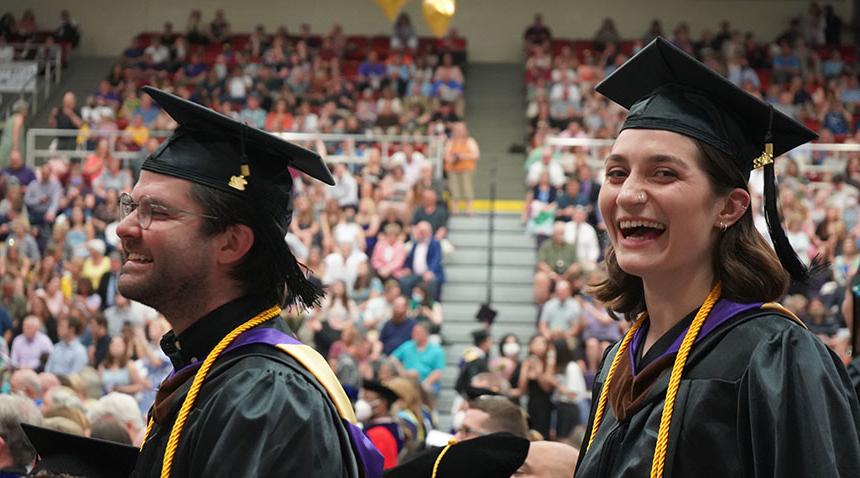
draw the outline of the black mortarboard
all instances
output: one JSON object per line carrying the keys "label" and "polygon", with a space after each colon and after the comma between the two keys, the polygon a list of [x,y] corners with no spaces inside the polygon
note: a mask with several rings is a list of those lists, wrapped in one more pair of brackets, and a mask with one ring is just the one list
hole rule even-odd
{"label": "black mortarboard", "polygon": [[765,212],[774,246],[782,264],[795,280],[805,282],[808,278],[808,271],[796,256],[781,227],[777,208],[772,159],[798,146],[817,138],[817,134],[781,112],[735,85],[721,75],[659,36],[626,62],[595,87],[596,91],[630,111],[621,129],[653,129],[670,131],[684,135],[711,146],[732,159],[744,177],[748,178],[752,169],[763,166],[765,174]]}
{"label": "black mortarboard", "polygon": [[[235,194],[241,194],[247,188],[253,187],[255,182],[277,183],[290,181],[287,166],[292,167],[330,185],[334,185],[334,179],[319,155],[264,131],[244,124],[215,111],[177,96],[155,88],[146,86],[142,89],[179,124],[179,128],[166,142],[143,163],[143,169],[184,179]],[[246,163],[248,171],[241,170]]]}
{"label": "black mortarboard", "polygon": [[527,456],[530,444],[528,440],[509,433],[495,433],[459,442],[442,448],[432,448],[399,465],[384,472],[384,478],[457,478],[461,477],[480,478],[509,478],[522,466]]}
{"label": "black mortarboard", "polygon": [[255,240],[260,241],[289,286],[288,303],[301,302],[308,306],[317,302],[323,292],[309,281],[284,241],[292,215],[292,179],[288,167],[294,168],[330,185],[334,185],[334,179],[319,155],[261,130],[234,120],[210,109],[164,91],[147,86],[142,89],[180,125],[173,134],[143,162],[142,169],[191,181],[243,199],[249,205],[254,217],[244,218],[255,230]]}
{"label": "black mortarboard", "polygon": [[362,383],[362,387],[366,390],[375,392],[388,402],[389,406],[401,398],[395,391],[379,382],[374,380],[367,380]]}
{"label": "black mortarboard", "polygon": [[130,476],[134,469],[139,452],[138,448],[123,444],[65,433],[23,423],[21,425],[28,438],[36,450],[39,458],[33,470],[34,474],[44,470],[54,473],[89,478],[98,478],[107,477],[114,478]]}

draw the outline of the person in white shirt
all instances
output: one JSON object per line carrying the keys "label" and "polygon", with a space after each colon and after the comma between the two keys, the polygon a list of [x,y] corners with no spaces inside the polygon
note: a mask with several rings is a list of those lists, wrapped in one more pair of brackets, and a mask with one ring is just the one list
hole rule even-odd
{"label": "person in white shirt", "polygon": [[144,50],[145,55],[148,55],[154,65],[163,65],[170,59],[170,52],[168,47],[162,44],[160,37],[156,36],[152,38],[152,44]]}
{"label": "person in white shirt", "polygon": [[424,165],[429,163],[424,154],[416,150],[414,144],[405,141],[402,145],[402,150],[395,153],[390,157],[393,164],[400,164],[403,169],[404,175],[404,180],[411,188],[421,177],[421,172]]}
{"label": "person in white shirt", "polygon": [[588,216],[588,209],[584,206],[577,206],[573,216],[573,220],[565,224],[565,231],[564,240],[575,247],[578,261],[585,271],[593,270],[596,266],[601,251],[597,233],[594,227],[586,221]]}
{"label": "person in white shirt", "polygon": [[336,199],[339,205],[343,207],[350,205],[357,206],[359,193],[357,182],[353,176],[349,171],[346,163],[338,163],[334,165],[335,186],[326,188],[326,195],[328,199]]}
{"label": "person in white shirt", "polygon": [[528,187],[534,187],[538,182],[542,173],[546,171],[549,175],[550,183],[557,188],[562,187],[566,181],[566,177],[563,169],[561,165],[553,156],[553,152],[552,147],[547,146],[543,149],[540,161],[533,164],[529,169],[526,182]]}
{"label": "person in white shirt", "polygon": [[323,259],[325,266],[325,273],[321,281],[327,285],[334,283],[337,280],[342,280],[345,284],[348,290],[352,290],[358,271],[358,265],[362,262],[366,262],[368,259],[365,253],[359,250],[355,249],[353,243],[344,243],[338,244],[337,249]]}
{"label": "person in white shirt", "polygon": [[349,243],[353,244],[355,249],[363,251],[366,249],[366,243],[364,231],[360,225],[355,220],[357,209],[355,205],[351,205],[344,206],[338,222],[332,229],[332,235],[336,244]]}

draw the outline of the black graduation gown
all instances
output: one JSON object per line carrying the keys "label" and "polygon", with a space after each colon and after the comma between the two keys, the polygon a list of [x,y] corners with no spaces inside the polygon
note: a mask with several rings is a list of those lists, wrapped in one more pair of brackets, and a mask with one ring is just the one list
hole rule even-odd
{"label": "black graduation gown", "polygon": [[[670,428],[664,477],[860,477],[860,408],[844,367],[838,359],[819,339],[792,320],[776,312],[757,309],[742,313],[723,323],[698,341],[692,348],[680,385]],[[592,446],[586,448],[591,434],[597,401],[611,363],[618,349],[617,343],[607,352],[595,383],[592,409],[575,476],[579,478],[616,478],[649,476],[674,353],[647,389],[641,394],[638,406],[628,409],[624,420],[618,420],[612,406],[608,405]],[[618,377],[613,377],[613,391]]]}
{"label": "black graduation gown", "polygon": [[[232,350],[218,359],[206,378],[180,438],[171,473],[171,477],[263,477],[274,476],[319,477],[358,477],[359,472],[346,429],[318,381],[289,355],[271,346],[260,344],[252,344]],[[193,379],[193,373],[186,378],[177,376],[181,384],[149,413],[157,411],[166,418],[155,424],[139,456],[133,477],[159,477],[170,430]],[[212,337],[211,329],[202,333],[204,342],[210,342],[268,307],[252,299],[244,298],[221,307],[196,323],[220,328],[221,332]],[[171,350],[168,354],[172,360],[178,355],[191,353],[184,339],[190,329],[179,336],[183,351]],[[263,324],[289,333],[288,326],[281,318],[276,318]],[[200,336],[201,328],[195,328],[193,335]],[[165,349],[171,348],[163,341]]]}

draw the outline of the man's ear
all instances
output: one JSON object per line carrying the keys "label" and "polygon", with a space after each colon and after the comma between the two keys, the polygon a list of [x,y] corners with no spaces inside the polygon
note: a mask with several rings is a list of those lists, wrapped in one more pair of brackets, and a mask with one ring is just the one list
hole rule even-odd
{"label": "man's ear", "polygon": [[714,227],[730,227],[742,217],[749,207],[751,201],[750,194],[745,190],[741,188],[735,188],[725,197],[723,207],[719,212],[717,216],[717,223]]}
{"label": "man's ear", "polygon": [[249,226],[242,224],[233,224],[220,234],[222,236],[217,253],[218,264],[229,265],[233,265],[242,259],[252,247],[254,243],[254,232]]}

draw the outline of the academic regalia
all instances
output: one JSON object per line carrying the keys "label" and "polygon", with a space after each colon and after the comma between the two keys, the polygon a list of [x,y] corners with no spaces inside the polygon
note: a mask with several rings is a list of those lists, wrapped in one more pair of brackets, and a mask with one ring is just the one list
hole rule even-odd
{"label": "academic regalia", "polygon": [[[294,338],[279,312],[283,303],[309,306],[319,302],[322,292],[299,265],[283,239],[291,219],[292,181],[290,166],[330,185],[335,182],[319,155],[186,100],[151,87],[143,88],[181,126],[142,164],[142,171],[179,178],[241,201],[248,211],[241,221],[254,231],[254,247],[260,247],[270,258],[271,268],[264,277],[271,278],[272,284],[259,284],[261,291],[248,290],[246,296],[224,304],[195,321],[178,336],[170,331],[160,343],[174,366],[174,373],[161,384],[150,413],[147,437],[142,447],[134,477],[157,477],[169,464],[171,477],[254,476],[307,476],[379,478],[383,459],[357,426],[352,406],[323,357]],[[172,429],[181,430],[171,463],[168,442]],[[222,339],[231,341],[217,355],[214,350]],[[197,374],[203,377],[199,390],[191,386]],[[186,398],[192,406],[186,412],[181,409]]]}
{"label": "academic regalia", "polygon": [[[213,476],[303,476],[358,477],[358,465],[350,447],[349,434],[316,378],[294,359],[276,348],[265,344],[252,344],[224,352],[207,376],[181,437],[174,461],[171,477]],[[169,331],[161,343],[177,371],[162,384],[152,411],[155,421],[138,461],[135,477],[160,477],[163,457],[170,431],[202,358],[230,330],[268,307],[253,297],[246,297],[220,307],[198,321],[177,337]],[[276,318],[259,327],[289,332],[289,328],[282,319]]]}
{"label": "academic regalia", "polygon": [[[860,476],[860,411],[847,375],[838,358],[820,340],[784,313],[751,305],[745,307],[721,300],[711,312],[689,357],[681,381],[670,430],[664,476],[681,477],[725,477],[760,476],[837,477]],[[686,327],[672,335],[661,354],[656,343],[648,353],[658,357],[641,369],[635,368],[633,346],[618,364],[605,414],[593,443],[587,447],[593,427],[594,405],[575,474],[579,478],[649,477],[671,367],[678,348],[670,346]],[[593,397],[598,397],[619,344],[608,350],[595,382]],[[634,337],[634,345],[645,336]],[[715,324],[713,331],[706,330],[709,324]]]}
{"label": "academic regalia", "polygon": [[[576,478],[660,477],[860,477],[860,406],[842,362],[791,313],[775,304],[740,304],[719,298],[722,288],[717,282],[700,309],[690,314],[656,341],[644,355],[642,348],[649,324],[647,314],[639,315],[622,341],[607,350],[595,380],[593,406],[576,470]],[[680,134],[710,146],[731,159],[746,179],[753,168],[764,168],[765,213],[777,257],[795,283],[805,283],[810,274],[793,251],[780,225],[773,167],[774,158],[816,137],[812,131],[737,87],[662,38],[657,38],[597,86],[596,90],[630,111],[622,129],[662,130]],[[669,383],[674,366],[680,374],[677,387]],[[723,284],[731,282],[733,277],[720,277]],[[673,412],[663,417],[664,407]],[[661,433],[667,441],[657,443]]]}
{"label": "academic regalia", "polygon": [[529,441],[508,433],[494,433],[472,439],[459,442],[452,440],[447,447],[434,447],[419,454],[402,464],[385,472],[383,477],[390,478],[509,478],[523,465],[528,453]]}
{"label": "academic regalia", "polygon": [[[405,445],[405,436],[401,424],[391,416],[387,416],[374,419],[365,424],[364,433],[381,453],[384,460],[384,469],[388,469],[397,465],[399,457]],[[372,391],[379,395],[380,399],[387,401],[389,409],[399,399],[399,395],[394,391],[381,383],[373,380],[367,380],[361,385],[365,390]]]}
{"label": "academic regalia", "polygon": [[39,475],[43,472],[52,474],[49,476],[70,476],[86,478],[104,478],[127,477],[134,468],[139,450],[135,447],[119,443],[61,432],[55,430],[22,423],[22,428],[37,452],[38,458],[30,475]]}

